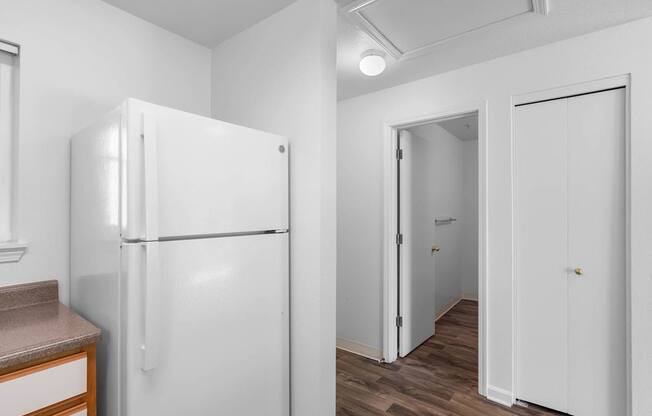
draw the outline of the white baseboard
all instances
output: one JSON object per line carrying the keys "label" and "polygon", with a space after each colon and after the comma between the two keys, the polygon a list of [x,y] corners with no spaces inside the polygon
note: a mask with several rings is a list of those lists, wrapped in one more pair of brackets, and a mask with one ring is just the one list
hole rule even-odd
{"label": "white baseboard", "polygon": [[476,303],[478,300],[476,296],[476,298],[462,294],[455,298],[450,302],[440,309],[436,315],[435,322],[441,318],[457,305],[457,304],[463,300],[475,301]]}
{"label": "white baseboard", "polygon": [[336,343],[336,347],[342,350],[374,360],[379,362],[383,360],[382,351],[372,347],[352,341],[343,339],[341,338],[337,338]]}
{"label": "white baseboard", "polygon": [[501,404],[508,407],[512,407],[513,401],[512,392],[493,386],[487,386],[487,399],[499,404]]}
{"label": "white baseboard", "polygon": [[456,306],[459,302],[463,300],[463,296],[459,296],[455,298],[450,302],[440,309],[436,315],[435,320],[435,322],[442,318],[443,316]]}

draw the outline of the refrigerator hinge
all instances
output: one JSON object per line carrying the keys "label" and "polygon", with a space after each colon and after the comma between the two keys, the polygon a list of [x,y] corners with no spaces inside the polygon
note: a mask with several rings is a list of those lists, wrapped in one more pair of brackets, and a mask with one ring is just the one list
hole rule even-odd
{"label": "refrigerator hinge", "polygon": [[403,326],[403,317],[401,316],[397,316],[396,319],[396,325],[399,329],[400,328]]}
{"label": "refrigerator hinge", "polygon": [[399,148],[397,148],[396,151],[396,159],[398,160],[402,160],[403,158],[403,150]]}
{"label": "refrigerator hinge", "polygon": [[396,244],[398,245],[402,245],[403,243],[403,234],[400,234],[400,233],[396,235]]}

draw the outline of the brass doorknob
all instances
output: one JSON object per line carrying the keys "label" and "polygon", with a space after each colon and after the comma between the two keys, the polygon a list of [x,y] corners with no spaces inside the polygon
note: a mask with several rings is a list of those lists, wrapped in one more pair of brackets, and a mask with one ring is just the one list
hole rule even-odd
{"label": "brass doorknob", "polygon": [[579,276],[582,276],[584,274],[583,269],[578,267],[574,269],[574,273]]}
{"label": "brass doorknob", "polygon": [[433,255],[440,252],[441,249],[440,246],[436,245],[432,245],[431,250],[431,254],[433,254]]}

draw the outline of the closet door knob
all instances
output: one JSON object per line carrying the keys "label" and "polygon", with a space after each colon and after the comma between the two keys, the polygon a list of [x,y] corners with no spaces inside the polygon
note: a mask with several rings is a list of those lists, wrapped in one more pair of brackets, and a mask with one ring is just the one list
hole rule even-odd
{"label": "closet door knob", "polygon": [[437,245],[433,245],[431,249],[431,255],[433,255],[440,252],[441,248]]}
{"label": "closet door knob", "polygon": [[584,274],[583,269],[578,267],[574,269],[574,273],[579,276],[582,276]]}

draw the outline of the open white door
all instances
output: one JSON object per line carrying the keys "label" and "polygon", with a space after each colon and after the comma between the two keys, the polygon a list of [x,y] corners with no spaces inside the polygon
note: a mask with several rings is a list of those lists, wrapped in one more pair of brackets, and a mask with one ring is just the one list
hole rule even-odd
{"label": "open white door", "polygon": [[401,130],[399,134],[399,147],[403,155],[399,159],[398,201],[399,205],[399,232],[401,237],[399,243],[399,321],[399,356],[404,357],[433,335],[435,314],[435,270],[434,257],[431,250],[434,239],[434,219],[430,211],[428,169],[427,152],[422,148],[428,144],[424,140],[414,137],[409,131]]}

